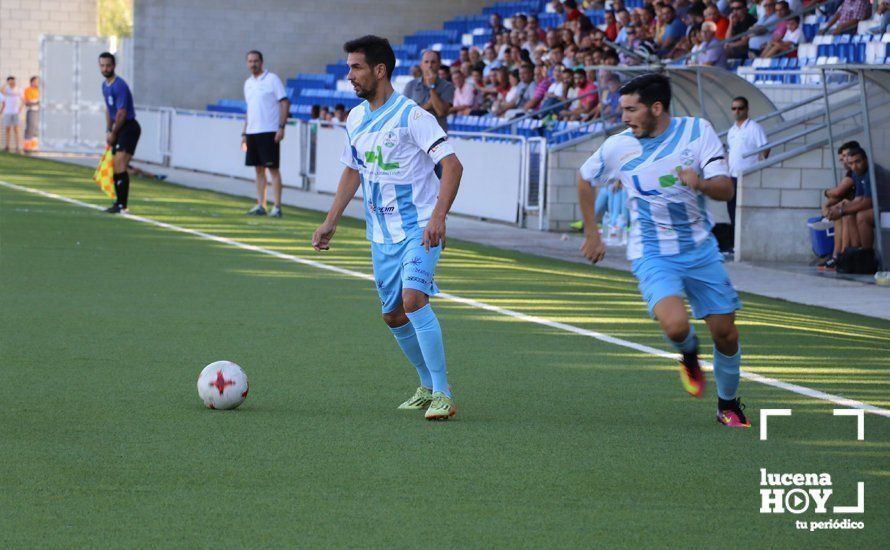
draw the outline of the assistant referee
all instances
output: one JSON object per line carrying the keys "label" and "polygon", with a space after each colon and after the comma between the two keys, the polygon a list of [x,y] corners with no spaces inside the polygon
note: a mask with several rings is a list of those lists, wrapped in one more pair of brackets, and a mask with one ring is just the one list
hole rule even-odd
{"label": "assistant referee", "polygon": [[284,136],[290,104],[284,87],[278,75],[263,70],[263,54],[255,49],[247,52],[247,66],[251,74],[244,83],[244,92],[247,108],[242,137],[242,144],[246,150],[245,165],[256,167],[257,204],[247,214],[262,216],[266,215],[266,169],[270,172],[274,194],[274,206],[268,214],[272,217],[281,217],[281,206],[282,184],[279,167],[280,161],[280,143]]}
{"label": "assistant referee", "polygon": [[113,153],[114,181],[116,196],[115,203],[105,211],[114,214],[127,211],[129,188],[130,183],[127,168],[135,152],[142,130],[136,119],[133,97],[127,83],[115,74],[116,62],[115,56],[107,51],[99,54],[99,68],[105,80],[102,84],[102,92],[107,109],[106,113],[107,143]]}

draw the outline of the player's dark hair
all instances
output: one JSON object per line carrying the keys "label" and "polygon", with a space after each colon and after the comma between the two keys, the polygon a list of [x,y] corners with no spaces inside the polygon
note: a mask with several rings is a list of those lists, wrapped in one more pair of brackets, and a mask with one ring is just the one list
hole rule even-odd
{"label": "player's dark hair", "polygon": [[859,141],[852,140],[842,144],[839,148],[837,152],[839,154],[846,150],[849,150],[857,148],[861,148]]}
{"label": "player's dark hair", "polygon": [[665,111],[669,110],[671,99],[671,91],[669,78],[663,75],[654,73],[648,73],[634,78],[620,88],[619,95],[628,95],[639,94],[640,102],[648,107],[652,107],[655,103],[661,103]]}
{"label": "player's dark hair", "polygon": [[341,110],[345,111],[346,110],[345,105],[341,103],[337,103],[334,107],[334,110]]}
{"label": "player's dark hair", "polygon": [[6,80],[8,81],[6,82],[13,80],[15,80],[15,77],[11,75],[9,76],[8,76]]}
{"label": "player's dark hair", "polygon": [[32,76],[29,80],[30,84],[31,83],[35,82],[33,81],[39,78],[38,76]]}
{"label": "player's dark hair", "polygon": [[98,58],[101,59],[111,59],[112,63],[116,66],[116,59],[114,55],[111,53],[106,51],[99,54]]}
{"label": "player's dark hair", "polygon": [[388,40],[384,38],[372,35],[368,35],[349,41],[344,44],[343,48],[346,53],[364,53],[367,64],[372,68],[380,64],[385,65],[387,79],[390,78],[395,68],[396,60],[394,52]]}
{"label": "player's dark hair", "polygon": [[860,147],[856,147],[848,150],[847,154],[848,158],[852,158],[857,156],[861,156],[867,163],[868,157],[864,149]]}
{"label": "player's dark hair", "polygon": [[744,108],[747,109],[749,108],[749,103],[746,97],[742,96],[736,96],[738,97],[734,97],[732,101],[734,102],[739,101],[743,103],[744,104]]}
{"label": "player's dark hair", "polygon": [[263,62],[264,60],[263,55],[260,51],[256,50],[249,50],[246,54],[246,58],[253,54],[257,55],[260,61]]}

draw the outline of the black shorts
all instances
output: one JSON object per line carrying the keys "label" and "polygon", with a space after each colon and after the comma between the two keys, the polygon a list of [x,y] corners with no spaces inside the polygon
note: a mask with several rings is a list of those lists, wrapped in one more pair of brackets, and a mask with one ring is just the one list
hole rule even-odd
{"label": "black shorts", "polygon": [[112,154],[123,151],[131,155],[135,154],[136,149],[141,133],[141,128],[137,121],[134,119],[125,122],[118,132],[117,139],[112,148]]}
{"label": "black shorts", "polygon": [[275,139],[276,132],[265,132],[267,133],[246,134],[246,145],[247,149],[245,163],[248,166],[261,166],[269,168],[279,168],[280,156],[280,143],[275,143]]}

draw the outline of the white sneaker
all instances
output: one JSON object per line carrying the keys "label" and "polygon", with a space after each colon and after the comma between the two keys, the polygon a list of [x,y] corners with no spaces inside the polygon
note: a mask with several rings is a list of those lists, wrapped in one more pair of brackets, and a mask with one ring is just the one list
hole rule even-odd
{"label": "white sneaker", "polygon": [[270,217],[277,218],[281,218],[282,216],[282,212],[280,207],[276,205],[271,210],[269,214]]}

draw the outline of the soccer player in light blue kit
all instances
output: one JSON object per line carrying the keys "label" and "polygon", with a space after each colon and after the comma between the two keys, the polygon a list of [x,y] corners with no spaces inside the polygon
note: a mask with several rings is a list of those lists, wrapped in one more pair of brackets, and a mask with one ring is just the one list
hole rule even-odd
{"label": "soccer player in light blue kit", "polygon": [[734,312],[741,308],[741,303],[724,269],[706,206],[705,196],[720,201],[729,201],[734,193],[722,144],[708,121],[694,117],[672,118],[669,114],[671,92],[669,78],[652,72],[635,78],[621,88],[622,120],[629,128],[611,137],[581,166],[578,186],[585,231],[582,254],[595,263],[604,257],[605,248],[598,233],[595,217],[596,188],[619,178],[627,190],[631,221],[631,231],[627,253],[650,313],[659,323],[666,338],[682,355],[680,366],[681,379],[687,392],[696,397],[704,395],[705,378],[698,361],[698,341],[682,300],[686,297],[696,318],[705,320],[714,342],[714,373],[718,396],[717,419],[723,426],[750,427],[737,394],[740,377],[741,350]]}
{"label": "soccer player in light blue kit", "polygon": [[[445,421],[456,413],[446,374],[446,362],[441,328],[428,297],[439,293],[434,278],[435,269],[445,243],[446,217],[457,194],[463,168],[434,116],[411,100],[394,91],[390,79],[395,66],[395,56],[388,40],[374,36],[366,36],[346,43],[348,79],[364,102],[351,111],[346,122],[347,142],[340,160],[345,165],[333,203],[324,222],[315,232],[312,243],[315,250],[327,250],[346,206],[361,186],[363,194],[368,238],[371,242],[372,262],[384,319],[404,353],[417,370],[421,383],[413,396],[400,405],[399,409],[426,410],[425,419]],[[441,179],[436,175],[437,165],[441,168]]]}

